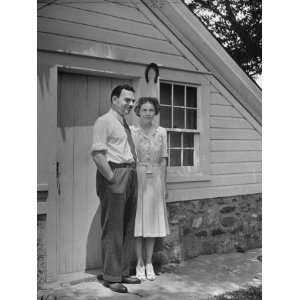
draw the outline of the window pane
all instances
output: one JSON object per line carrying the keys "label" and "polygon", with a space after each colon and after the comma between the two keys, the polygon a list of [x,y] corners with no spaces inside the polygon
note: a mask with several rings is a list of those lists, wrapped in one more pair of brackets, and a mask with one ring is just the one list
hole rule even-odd
{"label": "window pane", "polygon": [[172,85],[170,84],[165,83],[161,83],[160,86],[160,103],[162,104],[166,104],[171,105],[171,91]]}
{"label": "window pane", "polygon": [[189,129],[197,129],[197,110],[195,109],[187,109],[186,112],[186,128]]}
{"label": "window pane", "polygon": [[170,128],[172,127],[171,116],[172,112],[171,111],[171,107],[167,107],[161,106],[160,109],[160,124],[161,126],[166,128]]}
{"label": "window pane", "polygon": [[181,149],[181,133],[175,132],[170,132],[170,145],[171,149],[173,147],[180,147]]}
{"label": "window pane", "polygon": [[186,94],[186,106],[189,107],[195,107],[196,109],[197,105],[197,88],[193,87],[187,87]]}
{"label": "window pane", "polygon": [[193,148],[194,146],[194,134],[192,133],[183,133],[183,145],[184,149],[186,147]]}
{"label": "window pane", "polygon": [[174,100],[173,105],[178,106],[184,106],[184,86],[180,85],[174,85]]}
{"label": "window pane", "polygon": [[170,166],[180,166],[181,164],[181,150],[175,149],[170,149]]}
{"label": "window pane", "polygon": [[183,165],[186,166],[193,166],[194,162],[193,164],[193,152],[195,151],[191,150],[182,150],[184,151],[183,154]]}
{"label": "window pane", "polygon": [[174,107],[173,124],[173,128],[179,128],[183,129],[184,127],[184,108],[176,108]]}

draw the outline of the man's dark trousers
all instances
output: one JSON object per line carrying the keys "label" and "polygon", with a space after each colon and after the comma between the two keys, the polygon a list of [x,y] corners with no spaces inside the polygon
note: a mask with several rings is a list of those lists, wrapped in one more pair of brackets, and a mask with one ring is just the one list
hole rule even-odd
{"label": "man's dark trousers", "polygon": [[100,198],[101,206],[101,218],[102,234],[101,238],[102,246],[103,279],[112,282],[121,282],[123,277],[129,276],[130,258],[130,245],[133,240],[137,200],[137,176],[135,167],[130,166],[122,167],[112,166],[114,174],[114,179],[113,183],[108,182],[97,170],[96,182],[97,194]]}

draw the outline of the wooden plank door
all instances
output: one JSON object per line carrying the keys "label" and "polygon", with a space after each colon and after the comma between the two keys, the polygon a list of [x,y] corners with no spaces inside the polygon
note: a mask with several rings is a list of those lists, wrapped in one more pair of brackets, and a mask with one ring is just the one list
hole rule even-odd
{"label": "wooden plank door", "polygon": [[96,168],[90,156],[90,151],[92,140],[92,129],[96,118],[110,109],[110,94],[113,87],[121,83],[132,83],[128,80],[64,73],[59,73],[58,80],[57,153],[57,194],[58,198],[57,223],[57,274],[63,274],[101,267],[101,249],[100,236],[101,232],[100,217],[100,203],[96,193],[95,180]]}

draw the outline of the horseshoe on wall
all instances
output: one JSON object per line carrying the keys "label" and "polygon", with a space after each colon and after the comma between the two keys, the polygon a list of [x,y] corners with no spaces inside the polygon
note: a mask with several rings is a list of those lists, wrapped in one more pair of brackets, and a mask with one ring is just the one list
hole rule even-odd
{"label": "horseshoe on wall", "polygon": [[159,69],[157,65],[158,64],[152,63],[150,63],[146,68],[145,73],[145,77],[147,84],[149,81],[149,73],[150,69],[153,69],[155,72],[154,82],[157,83],[157,81],[159,74]]}

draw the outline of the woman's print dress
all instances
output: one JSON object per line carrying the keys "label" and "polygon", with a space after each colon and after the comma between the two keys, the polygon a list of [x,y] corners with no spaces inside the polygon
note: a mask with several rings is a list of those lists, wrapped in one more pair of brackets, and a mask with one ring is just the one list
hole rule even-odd
{"label": "woman's print dress", "polygon": [[166,130],[161,127],[154,127],[148,136],[146,135],[140,127],[132,127],[131,130],[137,153],[137,165],[138,187],[138,196],[137,209],[135,223],[135,231],[134,235],[137,237],[163,237],[169,234],[169,228],[167,215],[166,204],[164,197],[164,191],[165,187],[164,182],[164,178],[165,174],[163,169],[159,163],[161,157],[167,157],[167,137]]}

